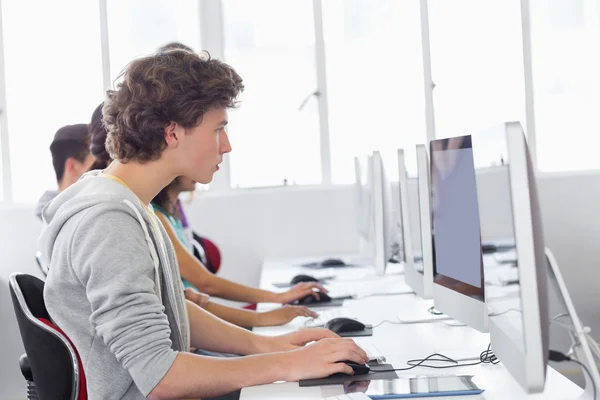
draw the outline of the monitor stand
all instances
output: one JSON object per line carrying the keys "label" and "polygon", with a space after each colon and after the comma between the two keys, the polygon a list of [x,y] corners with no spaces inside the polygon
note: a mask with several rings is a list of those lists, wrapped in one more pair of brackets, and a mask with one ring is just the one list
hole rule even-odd
{"label": "monitor stand", "polygon": [[550,272],[555,278],[555,286],[558,286],[558,295],[562,297],[563,303],[567,309],[567,313],[558,315],[551,319],[551,323],[556,323],[562,317],[569,317],[573,324],[572,328],[565,326],[569,331],[573,344],[572,348],[574,353],[571,357],[579,361],[587,367],[588,372],[582,371],[585,378],[584,392],[576,399],[583,400],[594,400],[600,396],[600,375],[594,358],[594,354],[600,359],[600,350],[597,344],[589,335],[590,329],[582,325],[580,321],[555,258],[550,250],[546,248],[545,252]]}
{"label": "monitor stand", "polygon": [[453,320],[446,315],[437,311],[433,307],[433,300],[431,299],[426,300],[418,298],[415,306],[408,310],[404,310],[397,315],[397,320],[401,323],[409,324],[430,323],[441,321]]}

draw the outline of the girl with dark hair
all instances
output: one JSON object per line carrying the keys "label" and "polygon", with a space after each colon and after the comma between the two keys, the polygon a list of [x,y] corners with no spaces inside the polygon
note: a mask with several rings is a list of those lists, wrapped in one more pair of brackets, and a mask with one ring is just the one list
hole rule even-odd
{"label": "girl with dark hair", "polygon": [[[284,304],[290,303],[311,293],[313,288],[309,285],[299,284],[284,293],[276,293],[244,286],[216,276],[207,270],[205,266],[193,254],[193,249],[190,235],[186,235],[182,220],[182,210],[179,195],[184,192],[194,192],[196,182],[184,176],[180,176],[173,181],[158,194],[151,203],[158,217],[161,221],[174,245],[184,286],[188,289],[198,290],[203,293],[231,300],[253,303],[264,302],[280,303]],[[296,306],[286,306],[267,312],[258,313],[250,311],[226,307],[212,303],[208,303],[205,308],[219,317],[237,325],[246,326],[264,326],[281,325],[289,322],[298,316],[317,317],[314,312],[304,307]]]}

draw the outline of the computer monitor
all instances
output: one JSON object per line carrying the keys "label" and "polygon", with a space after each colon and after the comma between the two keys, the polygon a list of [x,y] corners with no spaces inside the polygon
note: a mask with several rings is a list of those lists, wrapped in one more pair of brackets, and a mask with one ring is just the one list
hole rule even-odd
{"label": "computer monitor", "polygon": [[400,223],[401,227],[399,260],[404,264],[405,270],[409,269],[414,272],[414,256],[410,218],[409,198],[408,189],[408,176],[406,166],[404,150],[402,149],[398,149],[397,153],[399,177],[399,183],[398,187],[399,191],[399,197]]}
{"label": "computer monitor", "polygon": [[[433,299],[433,263],[431,233],[431,210],[429,192],[429,162],[425,145],[419,143],[416,147],[417,165],[418,207],[421,249],[421,257],[408,257],[405,268],[405,281],[417,295],[424,299]],[[405,159],[399,152],[399,179],[402,216],[405,248],[405,253],[412,252],[412,243],[408,242],[410,238],[410,223],[409,218],[411,206],[408,196],[408,183],[405,164]]]}
{"label": "computer monitor", "polygon": [[359,236],[362,241],[369,241],[371,233],[372,209],[372,181],[369,177],[371,174],[372,164],[369,157],[354,157],[355,175],[355,210],[357,229]]}
{"label": "computer monitor", "polygon": [[392,257],[397,251],[399,245],[397,232],[398,222],[392,206],[392,200],[390,183],[388,179],[380,152],[374,151],[371,157],[372,169],[373,207],[374,247],[374,264],[376,275],[384,275],[386,270],[387,264]]}
{"label": "computer monitor", "polygon": [[433,267],[433,294],[435,307],[445,314],[482,332],[486,332],[488,327],[487,308],[485,302],[483,265],[480,222],[472,139],[471,135],[430,141],[431,220]]}
{"label": "computer monitor", "polygon": [[[516,265],[489,262],[485,266],[486,290],[489,318],[489,329],[493,351],[514,378],[527,393],[537,393],[544,390],[548,353],[549,332],[548,301],[548,267],[545,251],[539,201],[536,180],[525,136],[519,122],[508,122],[498,133],[498,139],[490,137],[482,139],[488,143],[492,140],[499,142],[494,145],[496,153],[502,154],[502,164],[499,168],[508,176],[508,185],[507,196],[498,196],[495,202],[508,204],[511,215],[516,257]],[[497,284],[491,277],[512,272],[516,275],[511,284]],[[474,142],[474,149],[478,145]]]}

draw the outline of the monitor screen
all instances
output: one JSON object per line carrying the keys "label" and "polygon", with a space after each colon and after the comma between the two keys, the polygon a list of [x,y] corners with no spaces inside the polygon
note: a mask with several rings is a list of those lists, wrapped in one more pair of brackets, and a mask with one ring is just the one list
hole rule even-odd
{"label": "monitor screen", "polygon": [[481,246],[481,234],[475,168],[471,135],[432,141],[430,160],[432,223],[432,235],[434,275],[434,281],[443,286],[484,302],[483,264]]}

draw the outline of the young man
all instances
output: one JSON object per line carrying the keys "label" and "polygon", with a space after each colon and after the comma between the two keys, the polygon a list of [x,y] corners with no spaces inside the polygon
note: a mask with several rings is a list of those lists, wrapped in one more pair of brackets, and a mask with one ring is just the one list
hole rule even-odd
{"label": "young man", "polygon": [[[49,225],[42,237],[43,254],[50,267],[44,293],[47,308],[52,319],[72,340],[80,354],[86,375],[89,399],[173,399],[217,396],[247,386],[286,380],[323,377],[339,372],[353,374],[343,360],[364,364],[368,356],[350,339],[339,339],[331,331],[315,329],[274,337],[264,337],[224,322],[184,298],[174,249],[164,229],[148,206],[153,197],[178,176],[186,176],[198,182],[209,184],[224,154],[232,150],[226,132],[227,112],[243,88],[242,80],[232,68],[222,62],[182,50],[174,50],[134,60],[128,67],[116,90],[108,91],[103,111],[105,123],[109,129],[107,147],[114,162],[102,173],[92,172],[61,194],[44,212]],[[214,358],[188,353],[190,347],[211,351],[249,355],[237,358]]]}
{"label": "young man", "polygon": [[94,157],[90,154],[89,145],[89,135],[87,125],[83,124],[63,126],[55,134],[53,141],[50,146],[50,150],[52,154],[52,160],[56,176],[58,186],[58,190],[49,190],[44,193],[38,202],[35,210],[36,216],[41,219],[41,213],[44,207],[62,191],[77,181],[84,173],[88,171],[94,161]]}

